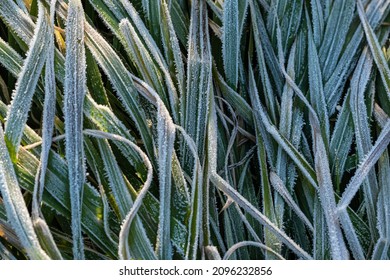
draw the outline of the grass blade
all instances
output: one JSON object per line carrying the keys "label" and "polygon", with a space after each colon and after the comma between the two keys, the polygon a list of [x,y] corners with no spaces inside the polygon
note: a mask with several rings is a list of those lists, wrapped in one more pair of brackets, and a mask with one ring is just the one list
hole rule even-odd
{"label": "grass blade", "polygon": [[74,243],[73,251],[75,259],[84,259],[84,247],[81,226],[81,206],[83,191],[83,187],[85,180],[84,150],[83,145],[83,104],[86,91],[86,60],[84,42],[84,12],[80,0],[70,0],[66,28],[66,43],[67,49],[66,54],[65,67],[64,102],[65,127],[66,137],[66,157],[69,169],[68,171],[71,193],[72,223],[73,245]]}
{"label": "grass blade", "polygon": [[7,214],[7,216],[21,243],[31,259],[50,259],[42,249],[35,233],[33,227],[27,207],[24,201],[23,196],[19,187],[18,180],[5,143],[3,130],[0,124],[0,188]]}
{"label": "grass blade", "polygon": [[375,62],[378,68],[389,99],[390,99],[390,70],[387,62],[382,51],[378,41],[372,28],[369,23],[362,4],[360,0],[358,0],[357,5],[359,16],[363,26],[366,36],[368,42]]}
{"label": "grass blade", "polygon": [[27,56],[24,62],[23,69],[20,75],[13,95],[10,109],[8,113],[5,128],[5,134],[7,146],[10,151],[11,160],[16,161],[17,154],[22,136],[24,126],[27,120],[34,92],[43,67],[46,60],[47,47],[48,47],[47,43],[52,35],[50,31],[44,8],[42,4],[39,4],[39,9],[38,22],[35,29],[33,38],[32,38]]}
{"label": "grass blade", "polygon": [[351,179],[340,200],[338,204],[338,211],[341,211],[347,207],[350,203],[356,193],[365,179],[371,169],[375,164],[386,149],[390,142],[390,121],[388,120],[386,124],[383,128],[379,136],[371,150],[364,156],[364,160],[360,163],[359,168],[355,171],[355,175]]}
{"label": "grass blade", "polygon": [[238,4],[238,0],[225,0],[223,8],[223,28],[222,37],[223,57],[225,74],[228,82],[230,86],[235,90],[237,85],[238,79],[238,60],[240,41],[239,21]]}

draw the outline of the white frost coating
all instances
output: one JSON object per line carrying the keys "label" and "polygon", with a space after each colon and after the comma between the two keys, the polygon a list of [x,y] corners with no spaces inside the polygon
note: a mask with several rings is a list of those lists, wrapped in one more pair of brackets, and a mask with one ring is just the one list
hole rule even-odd
{"label": "white frost coating", "polygon": [[223,16],[222,49],[224,68],[227,79],[230,85],[234,88],[236,88],[238,80],[238,61],[240,41],[239,24],[239,17],[238,0],[225,0],[223,8]]}
{"label": "white frost coating", "polygon": [[29,213],[19,186],[13,165],[9,156],[7,148],[5,144],[3,130],[0,124],[0,189],[7,215],[11,225],[28,255],[32,259],[50,259],[42,249],[33,228]]}
{"label": "white frost coating", "polygon": [[355,175],[351,179],[340,200],[338,206],[338,211],[343,211],[350,203],[371,169],[375,164],[386,149],[390,142],[390,121],[389,119],[380,134],[372,149],[365,155],[364,160],[360,163],[359,168],[355,171]]}
{"label": "white frost coating", "polygon": [[33,38],[30,43],[26,58],[21,72],[18,78],[15,90],[13,92],[11,105],[7,115],[7,120],[5,126],[6,141],[10,151],[11,158],[15,158],[18,151],[24,127],[27,120],[32,100],[36,86],[46,59],[47,47],[49,46],[45,43],[50,39],[49,25],[45,19],[44,9],[41,3],[39,5],[38,22],[35,29]]}
{"label": "white frost coating", "polygon": [[66,47],[64,98],[65,132],[66,136],[66,157],[68,164],[68,174],[70,187],[73,245],[73,253],[75,259],[84,259],[84,247],[81,226],[81,208],[83,187],[85,182],[85,174],[83,140],[83,103],[86,90],[86,62],[84,42],[84,12],[80,0],[70,0],[66,25]]}

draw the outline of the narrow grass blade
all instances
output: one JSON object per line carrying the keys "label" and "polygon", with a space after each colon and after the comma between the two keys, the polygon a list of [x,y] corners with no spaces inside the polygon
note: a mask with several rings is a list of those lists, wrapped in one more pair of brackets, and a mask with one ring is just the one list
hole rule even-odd
{"label": "narrow grass blade", "polygon": [[[138,211],[142,204],[144,198],[149,190],[151,184],[153,173],[153,169],[151,163],[146,155],[139,147],[129,140],[118,135],[108,133],[94,130],[85,130],[84,134],[94,137],[104,139],[109,139],[115,141],[120,141],[125,143],[130,146],[139,153],[142,159],[147,167],[148,172],[147,179],[133,204],[122,225],[119,237],[119,250],[118,254],[121,259],[131,259],[132,257],[129,242],[129,235],[131,228],[132,223],[137,214]],[[154,259],[157,257],[153,254],[152,257]]]}
{"label": "narrow grass blade", "polygon": [[66,144],[66,157],[69,169],[68,172],[71,192],[72,220],[72,230],[74,246],[73,251],[75,259],[84,259],[84,247],[81,226],[81,206],[83,190],[83,186],[85,181],[85,174],[83,140],[83,104],[86,91],[86,62],[84,42],[84,12],[80,0],[71,0],[69,4],[69,8],[66,26],[66,44],[67,48],[66,52],[65,69],[66,76],[64,86],[64,108],[65,122]]}
{"label": "narrow grass blade", "polygon": [[[257,53],[264,52],[265,61],[270,70],[272,74],[271,76],[274,81],[276,85],[276,92],[282,92],[283,81],[283,76],[280,70],[278,60],[271,43],[266,30],[264,22],[260,13],[260,9],[258,4],[256,0],[249,0],[250,8],[251,15],[254,34],[254,37],[256,44]],[[260,47],[262,50],[260,51]]]}
{"label": "narrow grass blade", "polygon": [[196,259],[197,249],[198,248],[202,213],[202,185],[203,178],[202,167],[199,159],[196,145],[193,140],[182,127],[176,125],[176,130],[180,132],[182,135],[186,144],[191,152],[194,158],[193,173],[191,185],[191,206],[190,215],[188,223],[188,235],[187,242],[185,250],[185,259],[190,260]]}
{"label": "narrow grass blade", "polygon": [[[181,101],[181,115],[182,113],[181,125],[195,142],[197,146],[197,150],[200,158],[203,158],[205,144],[207,125],[207,118],[209,110],[209,99],[212,83],[212,65],[211,48],[209,39],[207,10],[205,0],[193,2],[191,14],[191,24],[188,44],[189,46],[187,76],[187,93]],[[191,154],[186,147],[184,147],[183,158],[185,162],[184,166],[191,165]]]}
{"label": "narrow grass blade", "polygon": [[4,132],[0,124],[0,188],[7,214],[7,216],[21,243],[31,259],[50,259],[42,249],[35,233],[33,227],[29,213],[21,192],[12,162],[11,161],[4,139]]}
{"label": "narrow grass blade", "polygon": [[24,126],[27,120],[34,92],[43,67],[46,60],[47,47],[48,47],[47,43],[52,35],[49,30],[49,26],[44,9],[42,4],[39,4],[39,9],[38,22],[35,29],[33,38],[32,38],[27,56],[24,62],[23,69],[18,79],[16,87],[13,93],[11,107],[8,113],[7,119],[5,127],[6,142],[10,152],[11,160],[16,161],[17,154],[22,136]]}
{"label": "narrow grass blade", "polygon": [[365,13],[364,8],[360,0],[358,0],[357,5],[359,16],[362,23],[371,52],[375,62],[378,68],[389,99],[390,99],[390,70],[387,62],[385,58],[375,34],[369,22]]}
{"label": "narrow grass blade", "polygon": [[[110,188],[117,204],[119,208],[120,219],[124,220],[129,212],[133,205],[133,200],[129,192],[120,168],[108,143],[106,140],[99,139],[98,143],[102,158],[104,162],[104,166],[108,180],[110,184]],[[146,234],[145,230],[139,217],[135,217],[133,225],[130,229],[130,233],[128,243],[130,243],[129,248],[129,254],[132,258],[145,260],[150,259],[154,259],[155,257],[151,244]]]}
{"label": "narrow grass blade", "polygon": [[353,14],[355,9],[355,0],[347,0],[345,1],[335,1],[328,19],[326,24],[325,31],[319,54],[320,62],[323,67],[323,72],[324,80],[327,81],[333,72],[337,64],[340,55],[343,48],[344,43],[347,39],[347,34],[348,30],[353,18]]}
{"label": "narrow grass blade", "polygon": [[26,43],[30,43],[30,41],[33,37],[34,23],[29,15],[19,8],[14,1],[10,0],[4,0],[0,2],[0,17],[11,26],[17,35]]}
{"label": "narrow grass blade", "polygon": [[315,166],[318,182],[318,190],[319,196],[324,212],[325,219],[327,224],[330,243],[331,250],[333,259],[348,259],[349,257],[348,251],[345,244],[341,229],[339,220],[337,216],[337,211],[336,204],[329,166],[328,158],[323,140],[319,131],[315,131],[314,134]]}
{"label": "narrow grass blade", "polygon": [[337,190],[339,190],[342,178],[345,171],[345,164],[347,160],[352,144],[353,138],[353,124],[351,111],[350,106],[350,90],[346,96],[341,109],[338,116],[331,138],[329,149],[329,158],[331,165],[332,174],[334,179],[335,185]]}
{"label": "narrow grass blade", "polygon": [[62,259],[61,254],[56,244],[48,226],[40,210],[45,183],[46,174],[50,149],[52,142],[52,138],[54,127],[55,114],[56,96],[56,87],[54,63],[54,51],[55,47],[54,42],[54,26],[55,8],[56,0],[52,0],[50,7],[50,17],[45,19],[48,21],[49,28],[48,31],[51,35],[49,41],[47,42],[48,46],[45,68],[45,96],[43,116],[42,147],[39,171],[38,169],[33,195],[32,216],[34,223],[34,227],[41,243],[52,259]]}
{"label": "narrow grass blade", "polygon": [[[367,153],[372,149],[370,128],[369,125],[369,118],[367,114],[367,108],[365,104],[365,90],[370,79],[373,63],[372,59],[368,52],[367,47],[363,52],[355,71],[351,81],[351,93],[350,104],[354,126],[355,138],[359,160],[362,161]],[[376,239],[377,235],[376,222],[376,213],[375,209],[378,192],[378,186],[375,172],[370,172],[363,186],[366,209],[371,232],[372,239]]]}
{"label": "narrow grass blade", "polygon": [[[167,2],[164,0],[161,7],[162,19],[163,24],[161,26],[163,38],[163,44],[165,51],[165,57],[166,61],[174,61],[174,68],[170,70],[172,76],[176,76],[177,85],[179,96],[179,98],[185,94],[185,79],[186,81],[185,71],[182,54],[179,43],[174,26],[172,21]],[[173,65],[170,62],[169,65]],[[175,73],[175,75],[172,74]]]}
{"label": "narrow grass blade", "polygon": [[382,154],[386,149],[390,142],[390,121],[388,120],[386,124],[383,128],[380,134],[371,150],[364,156],[364,160],[360,162],[359,168],[355,171],[355,175],[351,179],[340,200],[338,204],[338,211],[341,211],[347,207],[350,203],[356,193],[365,179],[369,172],[378,160]]}
{"label": "narrow grass blade", "polygon": [[308,52],[309,66],[309,71],[310,97],[310,101],[320,121],[321,131],[322,137],[326,146],[328,146],[330,131],[328,119],[328,111],[323,89],[323,79],[320,66],[319,59],[311,30],[310,31],[311,27],[309,26]]}
{"label": "narrow grass blade", "polygon": [[294,200],[291,195],[286,188],[283,182],[277,174],[271,171],[270,176],[270,181],[272,185],[276,190],[284,199],[286,202],[292,209],[297,215],[307,226],[311,231],[314,231],[314,228],[312,224],[305,215]]}
{"label": "narrow grass blade", "polygon": [[312,0],[310,1],[311,5],[311,9],[313,26],[313,39],[317,48],[320,46],[324,33],[325,26],[324,9],[323,4],[321,0]]}
{"label": "narrow grass blade", "polygon": [[223,58],[225,74],[228,82],[230,86],[235,90],[237,85],[238,79],[238,60],[240,41],[239,23],[238,6],[238,0],[225,0],[223,8],[223,29],[222,36]]}

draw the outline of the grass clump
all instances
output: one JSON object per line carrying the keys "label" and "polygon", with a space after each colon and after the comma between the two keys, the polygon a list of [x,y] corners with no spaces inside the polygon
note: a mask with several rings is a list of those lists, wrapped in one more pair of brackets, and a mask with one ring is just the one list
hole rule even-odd
{"label": "grass clump", "polygon": [[0,89],[0,259],[388,259],[390,240],[390,167],[388,147],[390,140],[389,0],[332,0],[158,0],[154,1],[128,0],[1,0],[0,5]]}

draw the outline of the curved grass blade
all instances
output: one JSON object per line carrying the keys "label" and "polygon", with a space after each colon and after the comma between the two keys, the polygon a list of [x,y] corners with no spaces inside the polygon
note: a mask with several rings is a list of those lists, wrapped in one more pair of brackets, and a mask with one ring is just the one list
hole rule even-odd
{"label": "curved grass blade", "polygon": [[[111,190],[119,207],[120,219],[123,221],[133,205],[133,200],[129,192],[120,168],[108,143],[107,140],[98,139],[98,144],[104,164],[106,175],[109,181]],[[130,247],[129,245],[129,254],[132,258],[144,260],[156,258],[151,245],[147,237],[145,230],[139,217],[135,217],[134,223],[130,230],[131,241],[129,238]]]}
{"label": "curved grass blade", "polygon": [[7,216],[21,243],[31,259],[49,259],[46,253],[42,250],[37,237],[34,231],[33,225],[26,205],[24,201],[10,156],[5,143],[3,130],[0,124],[0,189],[6,210]]}
{"label": "curved grass blade", "polygon": [[28,53],[23,65],[23,69],[18,79],[16,87],[13,93],[11,106],[8,112],[5,128],[5,134],[7,146],[10,152],[11,160],[16,161],[18,151],[25,123],[26,123],[32,100],[35,89],[46,59],[48,45],[47,43],[50,39],[51,35],[48,21],[46,18],[45,10],[42,4],[39,4],[39,9],[38,22],[35,28],[34,35],[31,41]]}
{"label": "curved grass blade", "polygon": [[383,128],[379,136],[371,150],[364,156],[364,160],[360,163],[359,168],[355,171],[355,175],[351,179],[340,200],[338,204],[338,211],[341,211],[347,207],[350,203],[371,169],[375,164],[386,149],[390,142],[390,120],[388,120],[386,124]]}
{"label": "curved grass blade", "polygon": [[85,179],[84,153],[83,142],[83,104],[86,91],[86,60],[84,42],[84,12],[80,0],[70,0],[67,20],[66,25],[66,53],[65,68],[64,99],[65,130],[66,136],[66,157],[68,164],[68,172],[71,194],[72,222],[73,246],[74,259],[84,259],[84,247],[81,226],[81,206],[83,190]]}
{"label": "curved grass blade", "polygon": [[229,260],[232,254],[240,248],[247,246],[252,246],[257,247],[273,255],[278,259],[283,260],[285,260],[282,256],[270,248],[263,244],[258,242],[248,241],[243,241],[236,244],[235,244],[231,247],[229,249],[225,254],[223,258],[223,260]]}
{"label": "curved grass blade", "polygon": [[54,241],[53,237],[40,209],[44,187],[49,154],[52,141],[52,137],[54,128],[56,97],[56,88],[54,64],[54,21],[56,0],[52,0],[50,7],[50,14],[49,18],[45,17],[48,23],[49,28],[48,31],[51,35],[48,42],[46,63],[45,66],[45,96],[43,116],[42,147],[39,169],[38,170],[33,194],[32,215],[35,230],[42,245],[45,249],[52,259],[62,259],[61,253]]}
{"label": "curved grass blade", "polygon": [[[153,169],[151,163],[146,155],[139,147],[129,140],[118,135],[108,133],[100,131],[92,130],[84,130],[84,134],[94,137],[104,139],[109,139],[115,141],[120,141],[126,143],[139,153],[142,159],[147,167],[148,171],[147,179],[133,204],[122,225],[119,238],[119,243],[118,254],[121,259],[131,259],[132,257],[131,253],[129,246],[129,237],[130,229],[132,222],[136,216],[137,213],[142,204],[143,200],[145,196],[149,190],[151,184],[153,173]],[[156,259],[156,255],[152,255],[152,259]]]}

